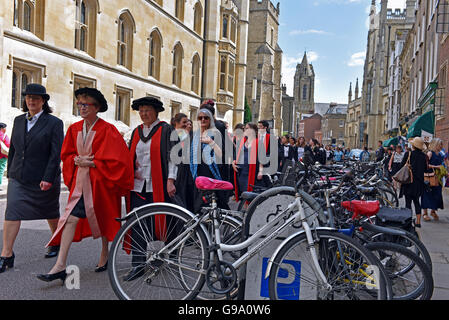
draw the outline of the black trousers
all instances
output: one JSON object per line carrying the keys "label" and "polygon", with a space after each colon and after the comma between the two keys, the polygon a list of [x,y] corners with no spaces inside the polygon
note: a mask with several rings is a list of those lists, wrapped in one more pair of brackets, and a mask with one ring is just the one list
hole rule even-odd
{"label": "black trousers", "polygon": [[416,215],[420,215],[421,214],[421,210],[420,197],[416,196],[417,197],[405,196],[406,208],[411,209],[412,209],[412,202],[413,202],[415,209],[415,213]]}
{"label": "black trousers", "polygon": [[[155,216],[142,220],[140,224],[136,224],[131,230],[131,234],[132,238],[131,242],[132,260],[132,266],[134,267],[141,266],[147,259],[148,243],[156,241],[161,241],[168,243],[176,238],[182,226],[181,221],[173,221],[172,217],[166,217],[166,227],[167,233],[165,239],[158,239],[156,233],[156,227]],[[154,203],[153,198],[153,193],[142,192],[144,193],[131,192],[130,199],[131,210],[148,204]]]}

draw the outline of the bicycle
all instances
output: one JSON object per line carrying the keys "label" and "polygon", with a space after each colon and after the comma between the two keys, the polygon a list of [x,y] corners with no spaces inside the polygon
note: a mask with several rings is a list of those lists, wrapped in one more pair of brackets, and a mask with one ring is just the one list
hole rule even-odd
{"label": "bicycle", "polygon": [[[311,287],[315,295],[303,296],[308,291],[304,289],[302,298],[323,299],[341,298],[346,299],[356,297],[370,299],[387,299],[391,293],[391,285],[378,259],[368,250],[350,238],[331,229],[318,227],[316,213],[306,217],[301,198],[297,193],[295,200],[281,213],[245,241],[235,244],[222,244],[219,222],[221,211],[217,206],[215,192],[230,190],[232,184],[222,188],[206,187],[202,184],[202,178],[198,178],[196,182],[198,189],[212,193],[212,210],[206,210],[197,216],[183,208],[172,204],[158,203],[135,209],[122,220],[126,222],[117,234],[111,247],[109,259],[111,266],[108,270],[112,288],[120,299],[195,299],[205,284],[214,294],[229,295],[238,283],[237,270],[288,227],[300,223],[303,229],[291,236],[283,242],[270,260],[266,275],[276,275],[270,278],[270,297],[276,298],[276,284],[272,278],[278,279],[281,263],[278,254],[295,243],[306,244],[308,249],[303,260],[304,270],[311,270],[310,274],[296,275]],[[156,217],[165,216],[164,232],[162,237],[156,237],[154,232]],[[354,259],[354,265],[349,265],[335,255],[326,260],[326,255],[330,247],[342,257],[349,255]],[[253,247],[232,263],[224,260],[224,254],[231,252],[240,252],[252,246]],[[138,278],[128,281],[123,279],[132,267],[139,267],[141,271]],[[130,234],[133,229],[134,235],[146,241],[146,247],[136,247]],[[145,257],[144,262],[137,265],[133,263],[131,249]],[[205,219],[212,219],[213,233],[209,233],[204,223]],[[368,266],[373,266],[379,270],[380,277],[373,277]]]}

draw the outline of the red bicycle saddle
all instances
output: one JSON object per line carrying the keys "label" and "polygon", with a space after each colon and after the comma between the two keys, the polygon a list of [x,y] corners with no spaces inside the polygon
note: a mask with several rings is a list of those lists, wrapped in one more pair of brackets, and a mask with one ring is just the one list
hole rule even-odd
{"label": "red bicycle saddle", "polygon": [[374,216],[378,213],[380,209],[380,205],[379,201],[370,201],[355,200],[351,201],[346,201],[341,203],[342,207],[348,210],[349,211],[354,213],[353,219],[357,218],[359,216],[363,216],[370,217]]}
{"label": "red bicycle saddle", "polygon": [[210,191],[223,191],[234,190],[234,186],[230,183],[225,181],[215,180],[211,178],[205,177],[198,177],[195,181],[196,186],[199,190]]}

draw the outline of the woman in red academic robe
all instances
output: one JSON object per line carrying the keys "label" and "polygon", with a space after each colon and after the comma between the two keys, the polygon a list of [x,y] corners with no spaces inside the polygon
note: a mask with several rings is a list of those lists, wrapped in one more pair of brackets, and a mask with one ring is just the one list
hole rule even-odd
{"label": "woman in red academic robe", "polygon": [[257,125],[248,122],[245,126],[244,137],[239,141],[237,141],[236,156],[232,165],[234,172],[234,181],[236,201],[238,202],[242,192],[253,191],[253,186],[264,186],[263,175],[263,165],[260,164],[258,159],[259,145],[260,141],[257,139],[258,135],[258,129]]}
{"label": "woman in red academic robe", "polygon": [[56,264],[48,274],[43,274],[36,276],[41,280],[48,282],[58,279],[65,280],[66,276],[66,262],[69,249],[72,242],[79,242],[85,237],[102,238],[102,250],[96,272],[101,272],[107,270],[108,245],[114,238],[120,227],[120,223],[114,219],[121,217],[121,197],[125,195],[132,189],[134,176],[132,166],[132,160],[125,142],[116,127],[97,117],[97,112],[105,112],[107,108],[107,103],[103,95],[98,90],[90,88],[83,88],[75,92],[80,113],[83,120],[74,124],[69,128],[62,146],[61,157],[63,164],[63,178],[70,191],[65,213],[59,222],[57,230],[49,242],[48,246],[60,245],[60,250]]}

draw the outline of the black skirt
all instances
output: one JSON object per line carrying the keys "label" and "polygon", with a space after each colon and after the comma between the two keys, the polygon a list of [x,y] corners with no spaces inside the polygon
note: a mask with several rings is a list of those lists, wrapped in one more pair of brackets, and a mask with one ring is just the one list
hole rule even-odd
{"label": "black skirt", "polygon": [[59,202],[61,185],[60,177],[59,175],[49,191],[41,191],[39,184],[26,184],[14,179],[9,179],[7,193],[7,204],[5,216],[5,220],[10,221],[24,221],[39,220],[56,219],[60,217],[60,206]]}

